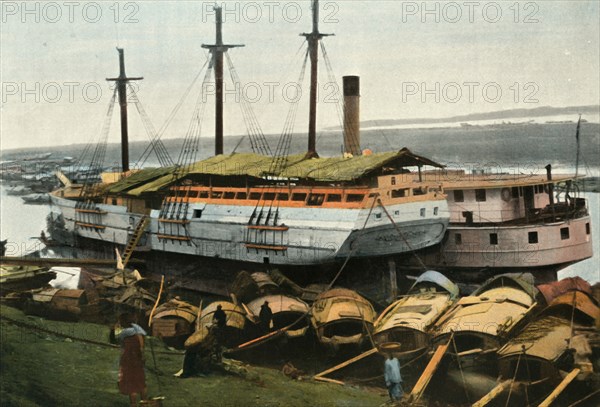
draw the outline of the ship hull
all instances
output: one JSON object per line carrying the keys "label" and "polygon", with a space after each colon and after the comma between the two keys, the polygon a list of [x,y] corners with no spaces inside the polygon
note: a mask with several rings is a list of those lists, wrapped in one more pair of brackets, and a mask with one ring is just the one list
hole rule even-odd
{"label": "ship hull", "polygon": [[[183,221],[163,220],[158,209],[150,213],[150,225],[140,240],[139,247],[154,252],[229,260],[237,262],[297,266],[331,264],[349,256],[365,258],[400,254],[438,244],[443,238],[449,219],[441,215],[424,217],[423,213],[447,213],[445,200],[428,202],[410,202],[388,206],[387,210],[394,215],[394,225],[380,209],[288,208],[278,208],[278,226],[251,222],[254,206],[228,205],[214,205],[203,203],[180,204]],[[81,210],[74,201],[53,195],[52,200],[55,212],[60,213],[62,220],[62,235],[72,236],[74,242],[83,239],[121,246],[126,246],[143,215],[130,213],[125,206],[96,204],[93,210]],[[174,213],[179,208],[171,208]]]}

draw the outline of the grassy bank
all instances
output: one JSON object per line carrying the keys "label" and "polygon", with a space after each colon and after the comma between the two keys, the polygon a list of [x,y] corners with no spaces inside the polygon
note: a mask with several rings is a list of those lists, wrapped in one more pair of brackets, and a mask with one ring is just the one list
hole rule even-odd
{"label": "grassy bank", "polygon": [[[86,323],[65,323],[27,316],[15,309],[2,305],[0,311],[3,318],[1,323],[0,362],[0,399],[2,406],[128,406],[128,399],[117,391],[117,377],[119,352],[117,348],[92,343],[92,340],[108,344],[108,328]],[[158,341],[151,338],[158,368],[154,370],[150,344],[146,347],[147,381],[150,396],[165,396],[165,406],[359,406],[379,406],[387,400],[386,392],[307,381],[293,381],[281,374],[278,370],[235,364],[237,373],[215,373],[202,377],[180,379],[173,376],[181,367],[182,355],[168,350]],[[43,329],[90,341],[83,342],[47,333]],[[36,326],[38,330],[15,325],[6,318]]]}

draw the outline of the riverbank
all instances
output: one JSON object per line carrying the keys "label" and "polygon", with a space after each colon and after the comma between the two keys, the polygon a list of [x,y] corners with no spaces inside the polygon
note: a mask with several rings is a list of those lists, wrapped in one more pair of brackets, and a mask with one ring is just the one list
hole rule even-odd
{"label": "riverbank", "polygon": [[[25,315],[21,312],[5,305],[1,305],[0,380],[0,398],[3,406],[68,406],[91,405],[129,406],[127,397],[118,393],[117,378],[119,349],[108,345],[109,328],[103,326],[85,323],[70,323],[46,320]],[[173,376],[181,367],[183,356],[180,352],[170,351],[156,338],[149,338],[146,348],[147,382],[150,396],[165,396],[164,406],[304,406],[308,405],[331,406],[379,406],[387,401],[386,390],[349,386],[342,386],[311,381],[294,381],[285,376],[278,370],[252,366],[232,361],[233,372],[216,372],[206,376],[181,379]],[[11,320],[37,327],[32,329],[16,325]],[[157,369],[155,370],[151,348],[154,348]],[[48,334],[46,330],[63,334],[59,335]],[[83,339],[88,342],[70,339],[70,337]]]}

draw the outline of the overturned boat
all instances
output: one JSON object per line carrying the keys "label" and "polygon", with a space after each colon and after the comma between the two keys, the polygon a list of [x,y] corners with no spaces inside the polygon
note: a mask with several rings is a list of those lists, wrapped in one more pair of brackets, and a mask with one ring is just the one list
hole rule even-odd
{"label": "overturned boat", "polygon": [[285,335],[289,338],[298,338],[305,335],[309,327],[308,319],[309,307],[305,302],[297,298],[291,296],[279,294],[260,297],[252,301],[245,306],[247,316],[253,323],[258,324],[261,322],[259,317],[261,308],[266,301],[272,313],[272,318],[270,330],[275,331],[286,328]]}
{"label": "overturned boat", "polygon": [[174,347],[181,348],[190,335],[194,332],[196,319],[200,311],[199,308],[177,298],[168,301],[160,305],[156,310],[151,322],[152,336],[159,337],[167,344]]}
{"label": "overturned boat", "polygon": [[419,276],[406,295],[402,296],[385,309],[374,323],[374,333],[373,338],[378,348],[386,348],[386,344],[393,343],[400,343],[400,348],[395,353],[405,357],[412,354],[424,351],[430,346],[431,338],[431,329],[440,317],[452,306],[459,296],[459,288],[442,274],[435,271],[428,271]]}
{"label": "overturned boat", "polygon": [[453,347],[459,355],[476,354],[488,354],[497,351],[515,332],[518,326],[527,321],[538,303],[537,299],[538,291],[534,285],[534,277],[528,273],[523,274],[503,274],[490,279],[471,295],[460,299],[435,325],[435,335],[433,341],[436,345],[448,342],[451,337],[454,343]]}
{"label": "overturned boat", "polygon": [[0,267],[0,290],[1,296],[4,296],[11,292],[27,290],[43,287],[56,277],[56,272],[44,267],[32,266],[12,266],[4,265]]}
{"label": "overturned boat", "polygon": [[226,323],[224,331],[221,335],[223,339],[223,344],[228,347],[238,346],[242,341],[244,331],[246,324],[246,313],[242,307],[229,301],[215,301],[210,304],[201,310],[199,319],[196,324],[196,331],[185,341],[185,348],[191,348],[203,342],[208,336],[211,329],[214,325],[214,315],[219,305],[221,307],[226,316]]}
{"label": "overturned boat", "polygon": [[318,295],[312,305],[311,322],[320,343],[336,350],[342,345],[362,345],[372,331],[376,313],[370,302],[354,291],[343,288],[333,288]]}

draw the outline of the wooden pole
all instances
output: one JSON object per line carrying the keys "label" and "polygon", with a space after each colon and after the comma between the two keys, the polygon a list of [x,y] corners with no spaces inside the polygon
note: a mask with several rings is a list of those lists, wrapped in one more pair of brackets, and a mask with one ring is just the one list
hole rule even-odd
{"label": "wooden pole", "polygon": [[538,407],[549,407],[559,396],[565,389],[576,377],[580,372],[580,368],[574,368],[562,381]]}
{"label": "wooden pole", "polygon": [[506,380],[499,383],[487,394],[479,400],[472,405],[472,407],[483,407],[487,405],[502,393],[507,387],[512,386],[512,380]]}
{"label": "wooden pole", "polygon": [[321,377],[354,363],[371,355],[378,352],[378,348],[373,348],[359,355],[344,362],[326,370],[315,375],[314,377],[315,379]]}

